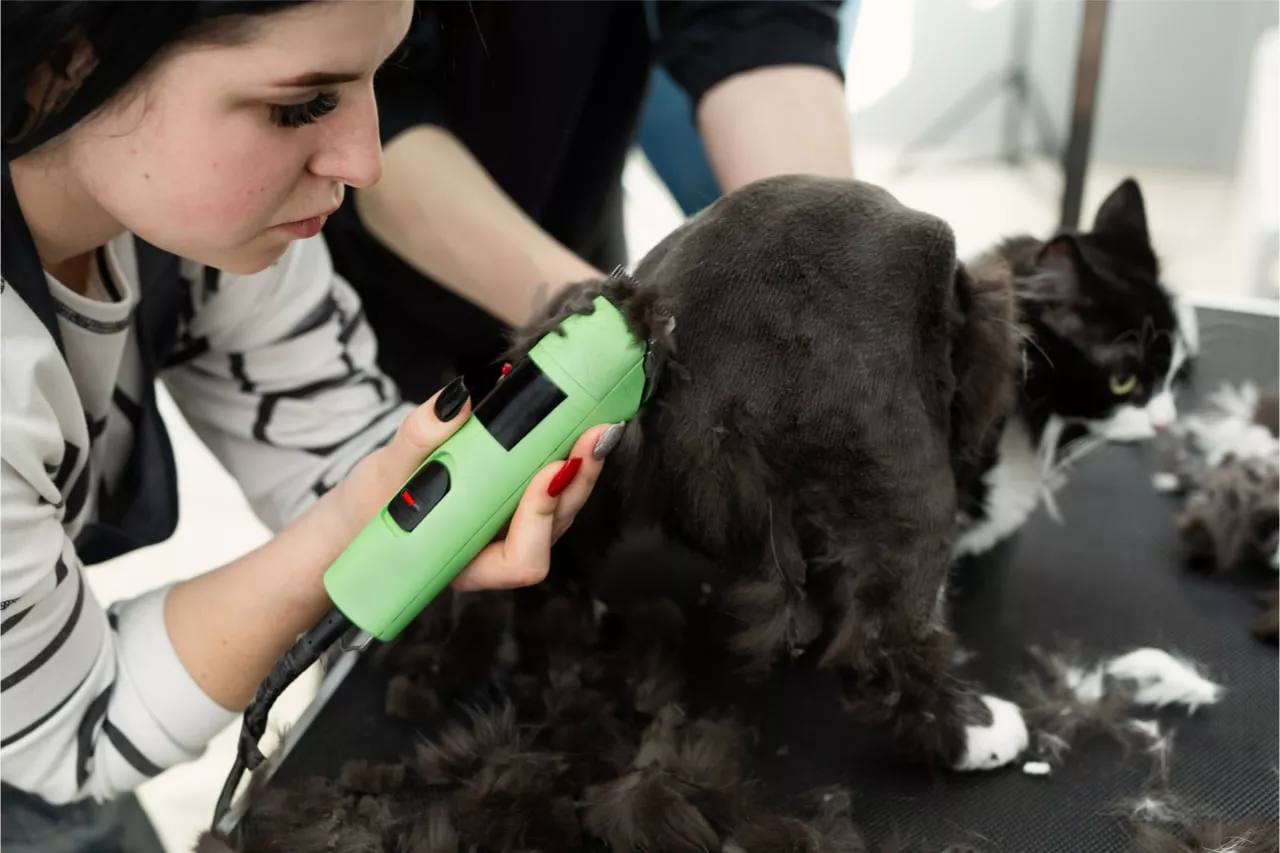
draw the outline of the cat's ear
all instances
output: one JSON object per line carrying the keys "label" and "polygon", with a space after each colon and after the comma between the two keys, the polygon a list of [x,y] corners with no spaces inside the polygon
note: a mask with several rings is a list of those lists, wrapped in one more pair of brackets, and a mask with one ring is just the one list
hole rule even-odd
{"label": "cat's ear", "polygon": [[1104,201],[1096,214],[1093,231],[1129,236],[1149,244],[1149,236],[1143,196],[1136,181],[1127,177]]}
{"label": "cat's ear", "polygon": [[1083,301],[1084,261],[1075,238],[1069,235],[1059,235],[1044,245],[1039,252],[1036,259],[1037,274],[1026,283],[1032,297],[1039,301],[1063,304],[1074,304]]}

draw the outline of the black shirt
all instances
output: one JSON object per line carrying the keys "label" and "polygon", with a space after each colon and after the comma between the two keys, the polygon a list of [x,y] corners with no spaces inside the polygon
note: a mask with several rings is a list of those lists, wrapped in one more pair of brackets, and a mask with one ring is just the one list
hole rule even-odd
{"label": "black shirt", "polygon": [[[419,2],[403,55],[382,70],[375,82],[384,144],[409,127],[426,124],[444,127],[461,141],[515,204],[562,244],[605,271],[627,261],[622,235],[621,173],[635,133],[652,62],[662,63],[694,104],[717,82],[737,72],[775,64],[811,64],[842,74],[837,51],[839,2],[692,2],[673,0],[653,3],[653,29],[642,1],[526,2]],[[500,354],[505,327],[491,316],[406,265],[361,230],[351,195],[326,229],[338,269],[359,290],[379,340],[381,364],[414,400],[434,392],[444,373],[480,367]]]}

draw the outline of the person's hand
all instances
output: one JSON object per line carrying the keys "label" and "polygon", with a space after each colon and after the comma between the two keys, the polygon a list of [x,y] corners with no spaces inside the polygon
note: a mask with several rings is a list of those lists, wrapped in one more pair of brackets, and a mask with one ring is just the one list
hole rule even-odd
{"label": "person's hand", "polygon": [[[596,458],[596,449],[610,425],[593,426],[576,441],[566,462],[555,462],[535,474],[504,533],[487,546],[451,583],[458,590],[502,589],[539,583],[548,573],[551,545],[567,530],[590,495],[602,468],[603,456]],[[343,492],[344,512],[353,526],[352,536],[370,520],[428,456],[462,426],[472,412],[465,388],[457,379],[406,416],[392,441],[363,460],[338,487]],[[600,448],[607,453],[609,442]]]}

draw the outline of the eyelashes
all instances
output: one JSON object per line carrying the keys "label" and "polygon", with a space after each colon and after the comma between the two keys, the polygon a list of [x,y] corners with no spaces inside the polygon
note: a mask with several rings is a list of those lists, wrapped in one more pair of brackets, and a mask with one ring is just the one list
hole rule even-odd
{"label": "eyelashes", "polygon": [[338,105],[339,97],[337,92],[321,92],[309,101],[300,104],[280,105],[271,105],[271,120],[277,125],[284,128],[297,128],[314,122],[333,111]]}

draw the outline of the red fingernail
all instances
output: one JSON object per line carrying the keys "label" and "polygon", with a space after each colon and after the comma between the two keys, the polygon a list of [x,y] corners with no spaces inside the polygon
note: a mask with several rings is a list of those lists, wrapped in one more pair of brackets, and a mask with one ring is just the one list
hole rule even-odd
{"label": "red fingernail", "polygon": [[556,497],[562,493],[576,477],[582,463],[582,457],[573,457],[564,463],[554,476],[548,488],[548,494],[552,497]]}

